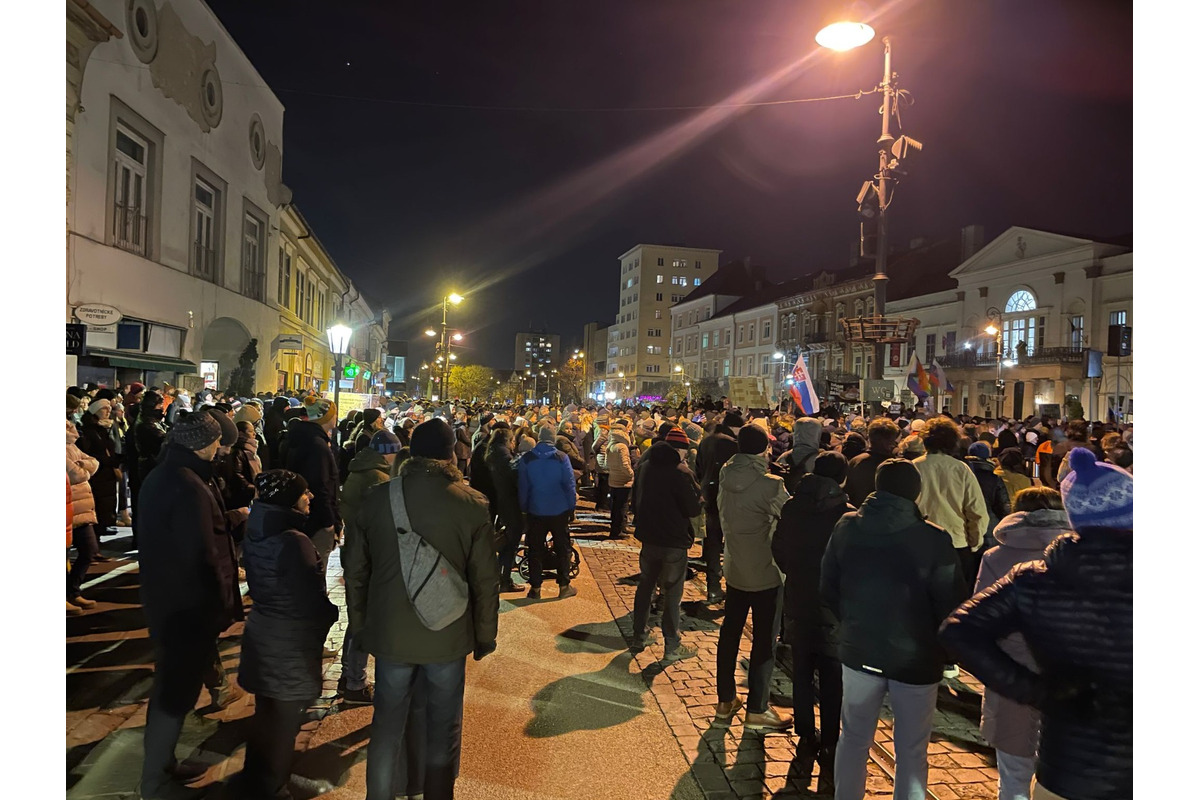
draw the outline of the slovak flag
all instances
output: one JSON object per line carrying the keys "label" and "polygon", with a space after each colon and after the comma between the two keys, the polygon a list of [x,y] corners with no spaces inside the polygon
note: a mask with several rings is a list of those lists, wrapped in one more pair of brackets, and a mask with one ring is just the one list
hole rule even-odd
{"label": "slovak flag", "polygon": [[932,388],[929,376],[914,352],[913,352],[910,362],[910,368],[907,380],[907,386],[918,398],[922,402],[927,398],[930,393]]}
{"label": "slovak flag", "polygon": [[818,397],[809,374],[804,363],[803,354],[800,354],[796,363],[791,373],[792,383],[790,387],[790,393],[797,405],[806,415],[811,416],[817,413],[819,408]]}
{"label": "slovak flag", "polygon": [[934,387],[936,387],[940,393],[951,394],[955,394],[955,388],[946,375],[943,368],[936,358],[931,362],[930,379]]}

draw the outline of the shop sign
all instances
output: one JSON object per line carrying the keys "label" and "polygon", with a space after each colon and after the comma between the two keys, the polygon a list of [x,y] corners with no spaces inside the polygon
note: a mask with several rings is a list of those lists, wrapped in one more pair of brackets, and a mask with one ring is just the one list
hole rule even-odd
{"label": "shop sign", "polygon": [[864,381],[864,386],[865,400],[868,402],[878,402],[891,401],[894,397],[895,385],[894,381],[890,379],[882,380],[873,380],[869,379]]}
{"label": "shop sign", "polygon": [[66,355],[83,356],[87,330],[87,325],[78,323],[66,323]]}
{"label": "shop sign", "polygon": [[276,340],[276,347],[277,351],[288,353],[289,352],[299,352],[303,350],[303,336],[298,334],[280,334]]}
{"label": "shop sign", "polygon": [[108,328],[117,324],[122,318],[121,312],[115,307],[102,304],[85,304],[77,306],[74,310],[74,315],[79,321],[88,325],[90,330],[95,330],[99,328]]}

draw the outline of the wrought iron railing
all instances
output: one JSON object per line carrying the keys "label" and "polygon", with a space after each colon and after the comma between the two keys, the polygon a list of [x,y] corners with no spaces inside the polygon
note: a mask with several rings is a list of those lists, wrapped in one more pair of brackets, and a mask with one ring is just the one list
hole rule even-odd
{"label": "wrought iron railing", "polygon": [[147,218],[140,208],[135,206],[126,206],[118,203],[114,205],[113,224],[113,244],[118,247],[143,256],[148,254],[148,229]]}
{"label": "wrought iron railing", "polygon": [[[1069,346],[1038,349],[1031,353],[1017,353],[1013,358],[1019,366],[1060,363],[1079,363],[1083,361],[1085,350],[1080,347]],[[996,361],[995,352],[978,353],[974,350],[964,350],[938,357],[938,361],[943,367],[953,369],[963,369],[993,367]]]}

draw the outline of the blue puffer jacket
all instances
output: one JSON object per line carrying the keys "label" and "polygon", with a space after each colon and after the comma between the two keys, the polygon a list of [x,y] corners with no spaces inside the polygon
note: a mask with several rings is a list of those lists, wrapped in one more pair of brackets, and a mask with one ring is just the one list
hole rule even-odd
{"label": "blue puffer jacket", "polygon": [[542,442],[523,455],[518,462],[519,497],[522,511],[537,516],[554,516],[570,512],[576,506],[575,476],[568,457],[549,443]]}
{"label": "blue puffer jacket", "polygon": [[326,597],[323,578],[317,566],[317,554],[311,539],[301,532],[307,518],[293,509],[256,502],[252,507],[243,544],[243,553],[250,593],[253,604],[246,623],[238,681],[242,687],[256,694],[280,700],[311,701],[320,695],[322,647],[327,634],[338,615],[337,607]]}

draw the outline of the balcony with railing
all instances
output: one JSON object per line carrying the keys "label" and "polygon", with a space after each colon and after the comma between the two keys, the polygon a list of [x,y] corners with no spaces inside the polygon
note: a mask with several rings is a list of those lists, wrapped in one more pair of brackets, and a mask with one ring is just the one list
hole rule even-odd
{"label": "balcony with railing", "polygon": [[144,256],[148,255],[148,220],[142,209],[136,206],[127,206],[117,202],[113,210],[113,244],[122,249]]}
{"label": "balcony with railing", "polygon": [[[1029,353],[1017,353],[1014,358],[1017,367],[1048,364],[1082,363],[1085,352],[1083,348],[1075,346],[1041,348]],[[995,367],[996,355],[990,352],[980,353],[974,350],[964,350],[938,357],[939,364],[948,369],[966,369]]]}

